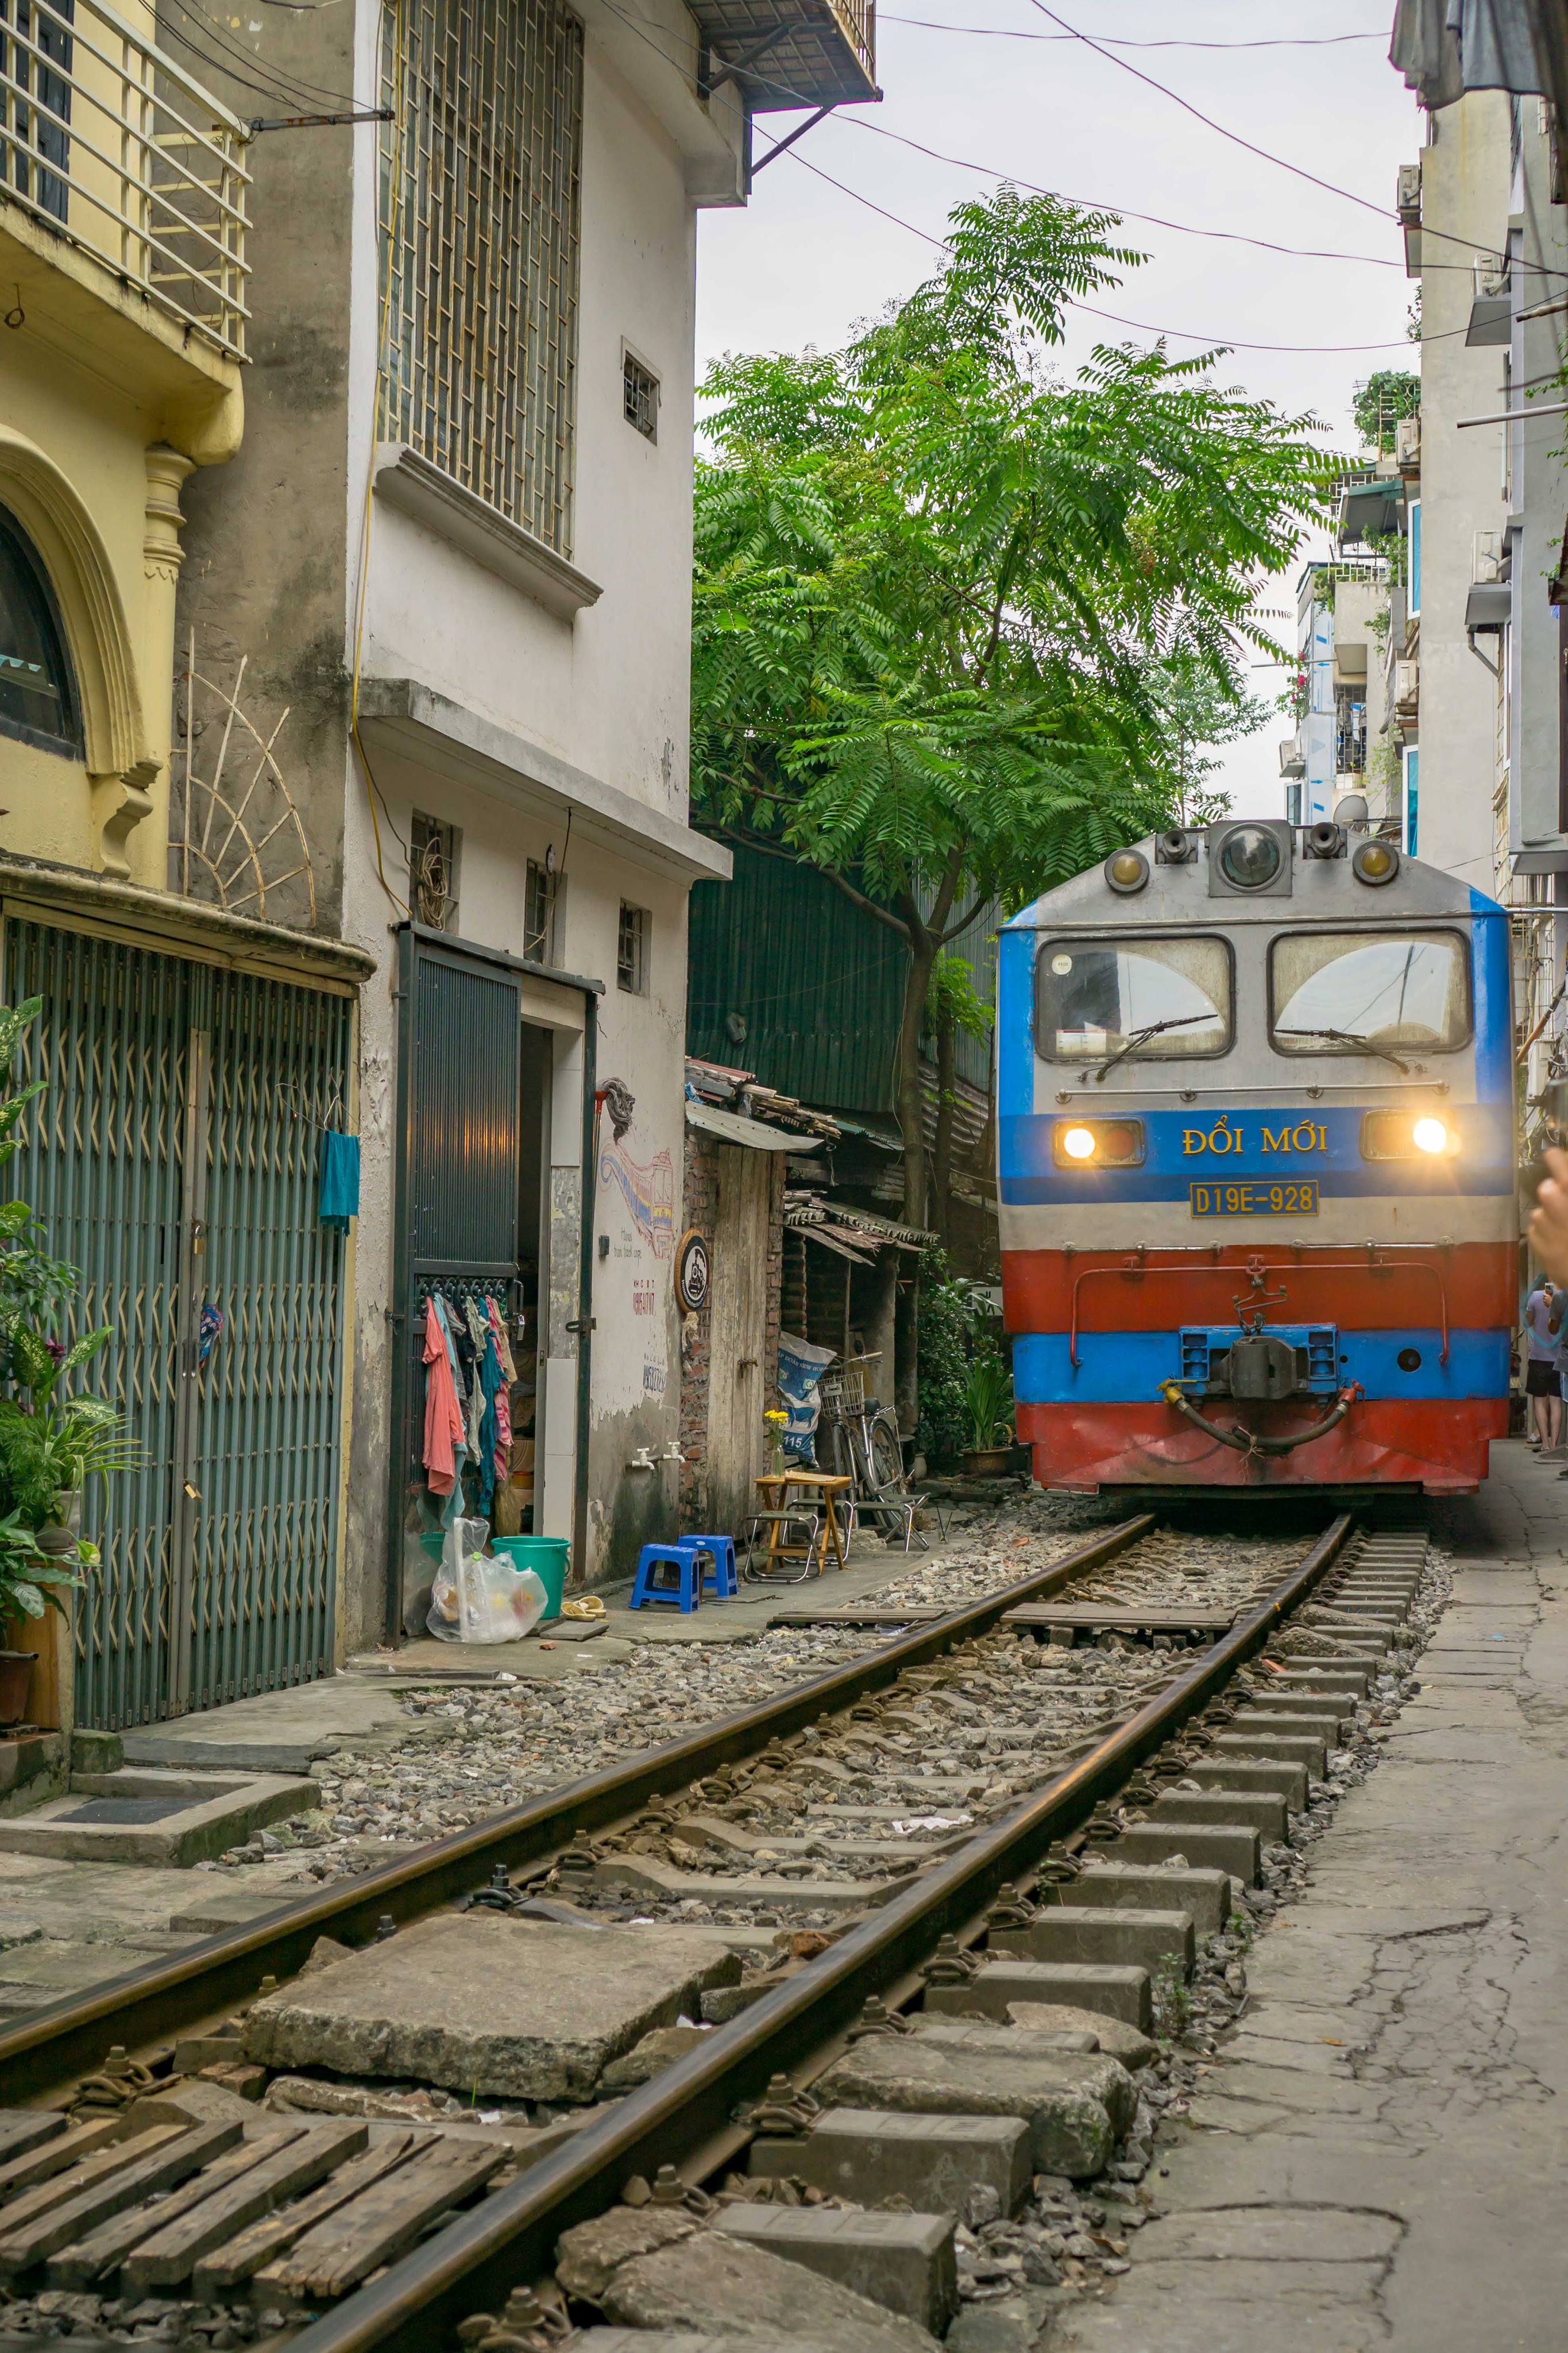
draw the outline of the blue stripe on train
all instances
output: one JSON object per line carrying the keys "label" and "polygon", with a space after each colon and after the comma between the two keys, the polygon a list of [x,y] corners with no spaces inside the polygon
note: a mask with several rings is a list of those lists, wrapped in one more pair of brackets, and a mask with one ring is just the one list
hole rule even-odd
{"label": "blue stripe on train", "polygon": [[[1512,1105],[1472,1104],[1454,1107],[1467,1144],[1457,1157],[1366,1162],[1361,1155],[1361,1124],[1367,1109],[1389,1106],[1303,1106],[1231,1109],[1221,1129],[1218,1110],[1138,1111],[1108,1102],[1056,1113],[999,1118],[999,1160],[1002,1200],[1013,1204],[1186,1200],[1191,1182],[1243,1178],[1290,1181],[1315,1176],[1326,1198],[1456,1198],[1512,1194],[1516,1184]],[[1144,1127],[1146,1156],[1142,1164],[1118,1171],[1057,1167],[1052,1159],[1052,1130],[1076,1116],[1140,1118]],[[1293,1135],[1309,1126],[1326,1135],[1326,1149],[1264,1151],[1264,1134]],[[1229,1134],[1242,1137],[1240,1149],[1212,1150],[1206,1139]],[[1185,1148],[1198,1135],[1205,1139],[1204,1149]]]}
{"label": "blue stripe on train", "polygon": [[[1510,1334],[1474,1329],[1451,1331],[1448,1363],[1440,1364],[1441,1333],[1436,1327],[1340,1332],[1342,1383],[1359,1382],[1369,1397],[1423,1399],[1501,1397],[1509,1389]],[[1161,1382],[1180,1376],[1179,1334],[1172,1330],[1079,1333],[1079,1366],[1070,1365],[1067,1334],[1027,1335],[1014,1340],[1014,1392],[1020,1403],[1136,1402],[1154,1399]],[[1417,1368],[1405,1370],[1395,1361],[1402,1350],[1415,1350],[1421,1359]]]}

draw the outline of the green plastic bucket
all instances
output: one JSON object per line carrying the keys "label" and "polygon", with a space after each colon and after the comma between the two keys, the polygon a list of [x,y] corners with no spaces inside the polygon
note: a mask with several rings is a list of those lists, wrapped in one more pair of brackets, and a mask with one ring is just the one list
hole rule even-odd
{"label": "green plastic bucket", "polygon": [[529,1568],[536,1573],[545,1588],[547,1598],[545,1620],[558,1618],[561,1611],[571,1547],[568,1539],[521,1535],[492,1538],[490,1550],[510,1558],[517,1569]]}

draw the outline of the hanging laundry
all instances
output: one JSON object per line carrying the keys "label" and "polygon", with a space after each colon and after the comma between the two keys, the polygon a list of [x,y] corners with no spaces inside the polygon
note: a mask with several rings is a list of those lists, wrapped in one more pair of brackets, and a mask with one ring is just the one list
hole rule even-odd
{"label": "hanging laundry", "polygon": [[493,1336],[487,1332],[480,1377],[483,1393],[483,1412],[480,1423],[478,1454],[479,1500],[480,1516],[489,1516],[495,1491],[498,1465],[498,1421],[496,1401],[503,1388],[503,1377]]}
{"label": "hanging laundry", "polygon": [[453,1493],[466,1449],[464,1426],[458,1406],[446,1340],[434,1301],[426,1299],[424,1357],[426,1369],[426,1415],[423,1458],[428,1485],[433,1493],[444,1496]]}
{"label": "hanging laundry", "polygon": [[360,1138],[329,1129],[322,1132],[320,1167],[319,1216],[322,1223],[346,1234],[351,1219],[358,1214],[360,1202]]}
{"label": "hanging laundry", "polygon": [[510,1385],[517,1376],[506,1342],[504,1328],[497,1302],[492,1296],[488,1299],[487,1306],[491,1333],[498,1353],[502,1377],[495,1399],[497,1427],[495,1461],[497,1481],[504,1487],[510,1480],[512,1430],[511,1422]]}
{"label": "hanging laundry", "polygon": [[459,1410],[467,1416],[468,1387],[465,1375],[446,1300],[438,1291],[431,1294],[447,1345]]}
{"label": "hanging laundry", "polygon": [[504,1321],[499,1303],[492,1294],[486,1299],[490,1324],[495,1335],[502,1370],[508,1384],[516,1383],[518,1372],[508,1340]]}

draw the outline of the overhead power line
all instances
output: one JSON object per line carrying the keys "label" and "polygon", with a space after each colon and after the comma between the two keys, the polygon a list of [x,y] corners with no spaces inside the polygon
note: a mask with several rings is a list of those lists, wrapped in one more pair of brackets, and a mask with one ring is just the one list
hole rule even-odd
{"label": "overhead power line", "polygon": [[[1384,41],[1383,32],[1352,32],[1336,35],[1219,41],[1171,38],[1149,40],[1103,35],[1100,37],[1110,47],[1145,49],[1176,48],[1217,51],[1326,47],[1365,41]],[[879,8],[878,21],[962,35],[1047,43],[1078,38],[1078,35],[1068,32],[1047,34],[1009,27],[962,25],[892,14]]]}
{"label": "overhead power line", "polygon": [[[1170,100],[1211,131],[1247,153],[1324,191],[1387,220],[1395,217],[1387,206],[1326,180],[1268,149],[1261,147],[1204,113],[1198,107],[1088,35],[1068,25],[1044,0],[1030,0],[1030,5],[1071,37]],[[1422,223],[1422,236],[1461,247],[1473,255],[1495,258],[1497,249]],[[1568,272],[1532,263],[1534,274],[1568,278]]]}

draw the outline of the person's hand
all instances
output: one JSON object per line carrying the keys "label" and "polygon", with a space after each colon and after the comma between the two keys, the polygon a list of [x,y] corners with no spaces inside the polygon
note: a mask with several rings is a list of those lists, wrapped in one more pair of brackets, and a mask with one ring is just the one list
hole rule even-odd
{"label": "person's hand", "polygon": [[1553,1281],[1560,1284],[1568,1284],[1568,1153],[1552,1146],[1544,1155],[1549,1173],[1538,1188],[1537,1204],[1528,1227],[1530,1244]]}

